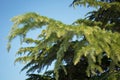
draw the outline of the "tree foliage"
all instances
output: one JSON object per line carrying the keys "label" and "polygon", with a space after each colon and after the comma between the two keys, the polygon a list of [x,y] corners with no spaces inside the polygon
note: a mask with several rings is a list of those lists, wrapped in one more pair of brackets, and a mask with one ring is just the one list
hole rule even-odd
{"label": "tree foliage", "polygon": [[51,76],[42,75],[36,74],[28,74],[29,78],[25,79],[28,80],[56,80],[53,78],[51,78]]}
{"label": "tree foliage", "polygon": [[[42,69],[46,67],[46,70],[55,60],[55,65],[54,69],[51,74],[56,80],[109,80],[116,80],[120,79],[120,74],[119,76],[120,70],[120,21],[120,1],[118,0],[74,0],[72,4],[74,6],[82,5],[90,7],[97,7],[96,11],[89,12],[87,17],[84,19],[79,19],[74,22],[71,25],[65,24],[59,21],[49,18],[45,17],[33,12],[24,14],[23,15],[15,16],[12,20],[14,23],[9,35],[8,50],[9,50],[11,45],[11,41],[18,36],[20,36],[21,40],[22,43],[26,43],[29,44],[34,43],[34,46],[22,47],[18,50],[17,55],[21,55],[14,61],[17,62],[22,62],[27,64],[21,69],[23,70],[27,69],[27,73],[34,72],[36,71],[41,72]],[[33,29],[41,29],[42,31],[37,36],[39,37],[36,39],[26,37],[27,33],[31,30],[35,30]],[[30,78],[26,80],[35,80]],[[31,77],[33,76],[37,76],[35,75],[31,75]],[[49,76],[50,74],[46,75]],[[36,75],[39,76],[41,75]],[[37,79],[40,80],[42,79]]]}

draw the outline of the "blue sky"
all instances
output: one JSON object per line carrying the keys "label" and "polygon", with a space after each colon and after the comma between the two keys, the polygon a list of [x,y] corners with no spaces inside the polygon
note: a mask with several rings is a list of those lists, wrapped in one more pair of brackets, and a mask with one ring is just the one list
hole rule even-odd
{"label": "blue sky", "polygon": [[11,27],[13,24],[10,20],[12,17],[29,12],[36,12],[40,14],[41,15],[56,19],[57,20],[59,20],[67,24],[71,24],[74,21],[79,18],[83,18],[86,12],[90,11],[91,10],[90,8],[86,9],[82,7],[77,7],[76,9],[72,7],[69,7],[70,3],[71,5],[72,0],[0,0],[0,32],[0,80],[25,80],[26,76],[25,75],[25,71],[24,71],[20,73],[20,70],[23,66],[23,64],[18,63],[15,65],[14,66],[14,61],[16,57],[15,54],[15,53],[19,48],[20,47],[19,42],[19,38],[17,38],[13,41],[12,46],[12,48],[8,54],[6,47],[7,45],[7,37],[11,28]]}

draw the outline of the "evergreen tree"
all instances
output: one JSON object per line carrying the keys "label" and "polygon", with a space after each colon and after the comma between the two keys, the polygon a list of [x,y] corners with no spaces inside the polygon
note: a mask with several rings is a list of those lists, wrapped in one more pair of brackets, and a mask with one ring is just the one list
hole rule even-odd
{"label": "evergreen tree", "polygon": [[[55,66],[53,71],[52,72],[46,71],[46,75],[57,80],[119,80],[120,78],[120,1],[118,0],[74,0],[72,4],[70,5],[75,7],[79,5],[81,6],[94,7],[98,9],[95,11],[89,12],[87,17],[84,19],[79,19],[75,21],[72,25],[68,25],[56,20],[42,16],[36,13],[28,13],[14,17],[12,20],[14,24],[9,35],[8,50],[9,50],[11,46],[10,44],[13,39],[18,36],[20,36],[21,40],[22,43],[26,43],[30,44],[34,42],[35,46],[21,47],[16,54],[21,56],[14,61],[17,62],[21,62],[26,63],[22,70],[28,69],[27,70],[27,75],[28,73],[37,71],[40,72],[43,68],[47,67],[48,68],[55,60]],[[35,29],[42,29],[41,33],[38,35],[38,39],[35,40],[31,38],[26,37],[26,35],[30,30],[34,30]],[[30,78],[26,80],[35,80]],[[75,41],[72,39],[76,37]],[[23,25],[20,28],[19,25]],[[39,74],[37,76],[41,78]],[[33,75],[31,76],[35,76],[37,75]]]}

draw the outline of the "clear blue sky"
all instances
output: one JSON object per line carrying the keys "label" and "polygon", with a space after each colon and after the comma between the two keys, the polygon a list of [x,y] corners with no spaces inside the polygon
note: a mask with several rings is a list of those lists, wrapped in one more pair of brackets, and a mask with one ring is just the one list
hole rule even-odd
{"label": "clear blue sky", "polygon": [[14,24],[9,20],[13,17],[17,15],[23,14],[27,12],[36,12],[42,15],[59,20],[67,24],[71,24],[74,21],[79,18],[83,18],[86,12],[90,11],[92,9],[87,9],[79,7],[78,6],[75,10],[73,7],[69,7],[70,3],[71,5],[72,0],[0,0],[0,80],[25,80],[26,76],[25,75],[25,71],[24,71],[20,73],[20,69],[21,69],[23,65],[19,63],[15,65],[14,66],[14,61],[16,57],[15,54],[15,53],[18,49],[20,47],[19,43],[19,39],[17,38],[13,41],[12,46],[12,48],[10,52],[8,53],[6,49],[7,41],[7,37],[12,25]]}

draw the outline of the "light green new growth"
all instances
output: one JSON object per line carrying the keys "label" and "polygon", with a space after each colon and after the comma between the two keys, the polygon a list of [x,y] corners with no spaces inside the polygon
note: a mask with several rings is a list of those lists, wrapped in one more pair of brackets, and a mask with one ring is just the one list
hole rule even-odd
{"label": "light green new growth", "polygon": [[[24,55],[17,58],[15,62],[21,62],[26,63],[26,66],[21,70],[28,69],[27,73],[28,72],[30,72],[38,70],[41,71],[41,69],[47,66],[47,67],[51,65],[53,61],[56,61],[55,65],[54,72],[56,75],[56,80],[57,80],[59,76],[58,73],[58,69],[64,64],[63,62],[65,59],[65,52],[68,51],[68,47],[70,47],[73,41],[74,36],[77,36],[76,41],[76,42],[73,47],[75,51],[75,53],[68,53],[70,54],[74,54],[73,61],[74,65],[78,65],[77,64],[80,60],[82,56],[85,56],[88,60],[88,67],[86,73],[87,71],[87,73],[89,77],[91,73],[94,75],[96,75],[96,69],[100,71],[101,73],[103,72],[102,68],[98,65],[94,64],[97,62],[100,64],[101,64],[101,60],[103,56],[102,52],[106,52],[107,57],[112,59],[112,61],[113,65],[111,64],[113,66],[118,65],[120,66],[118,63],[120,60],[120,34],[117,32],[112,32],[112,31],[99,28],[100,23],[95,22],[94,25],[86,25],[86,22],[84,21],[79,22],[79,25],[76,21],[74,24],[70,25],[65,24],[59,21],[53,20],[55,19],[48,18],[44,16],[40,16],[39,14],[33,13],[25,13],[27,14],[20,15],[13,18],[12,20],[14,23],[14,24],[9,35],[8,51],[10,49],[10,45],[12,40],[18,36],[21,38],[23,43],[29,43],[27,44],[35,43],[35,45],[33,46],[25,47],[21,47],[16,54],[19,55]],[[42,30],[38,35],[39,39],[35,40],[31,38],[27,38],[26,35],[30,30],[38,29],[40,28],[41,30],[44,26],[44,30]],[[89,2],[91,6],[93,3]],[[79,4],[80,3],[75,3],[75,5]],[[102,4],[103,3],[99,3],[101,6]],[[91,23],[89,20],[88,22],[91,24]],[[81,40],[77,40],[80,38],[81,38]],[[98,4],[98,3],[98,2],[94,4]],[[19,26],[22,25],[22,27]],[[88,1],[90,0],[86,0]]]}

